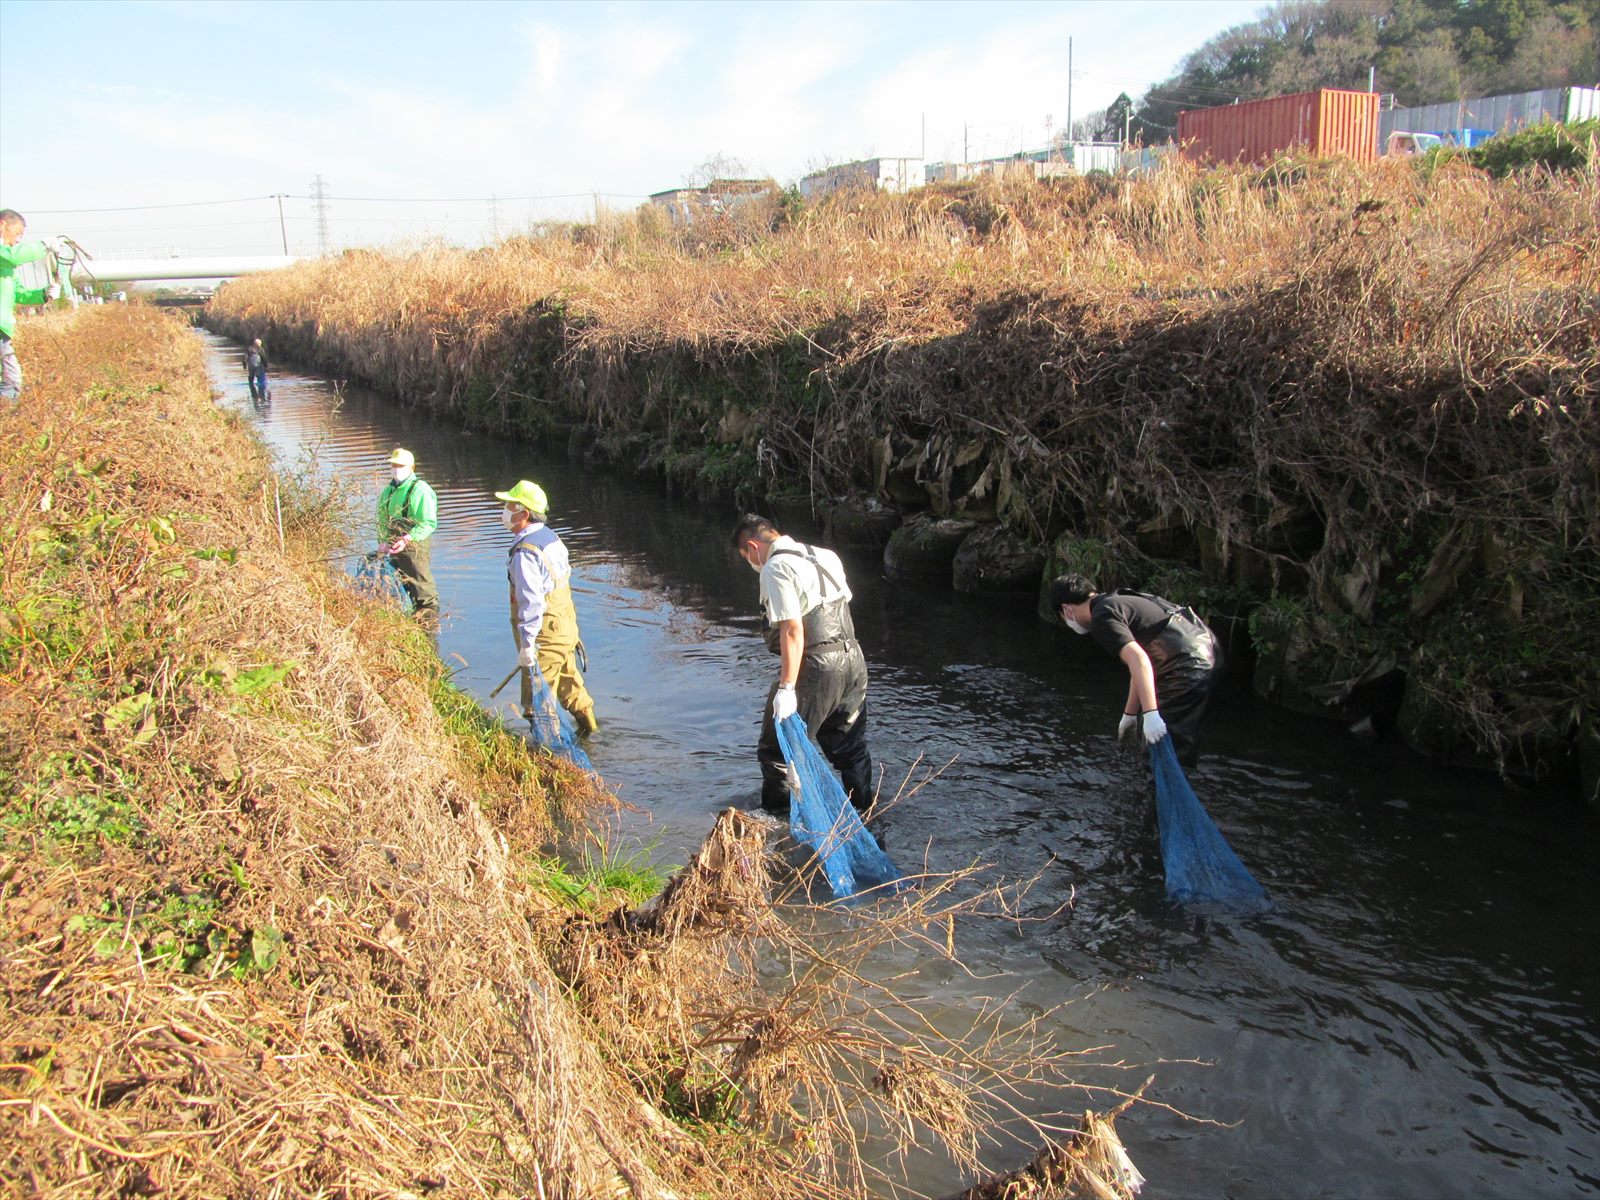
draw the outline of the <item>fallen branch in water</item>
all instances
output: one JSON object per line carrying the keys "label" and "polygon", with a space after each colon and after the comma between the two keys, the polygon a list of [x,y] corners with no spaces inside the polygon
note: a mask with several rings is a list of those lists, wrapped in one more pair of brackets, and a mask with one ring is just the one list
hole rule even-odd
{"label": "fallen branch in water", "polygon": [[1130,1159],[1114,1128],[1114,1120],[1133,1100],[1102,1116],[1085,1111],[1079,1128],[1060,1140],[1049,1144],[1025,1166],[971,1187],[949,1200],[1066,1200],[1087,1195],[1099,1200],[1131,1200],[1141,1189],[1145,1180]]}

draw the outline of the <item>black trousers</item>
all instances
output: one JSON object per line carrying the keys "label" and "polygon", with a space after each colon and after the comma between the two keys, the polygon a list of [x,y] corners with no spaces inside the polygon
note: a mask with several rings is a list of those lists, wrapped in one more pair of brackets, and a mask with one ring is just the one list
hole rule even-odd
{"label": "black trousers", "polygon": [[404,551],[390,555],[390,559],[406,591],[412,600],[417,612],[436,612],[439,604],[438,594],[431,570],[431,549],[427,541],[409,543]]}
{"label": "black trousers", "polygon": [[[865,810],[873,799],[873,769],[866,741],[867,670],[859,645],[853,642],[846,646],[805,655],[796,683],[797,711],[826,758],[839,773],[845,790],[853,806]],[[772,713],[772,700],[778,687],[775,682],[767,695],[757,753],[762,775],[762,806],[770,811],[787,811],[790,802],[786,765],[778,740]]]}

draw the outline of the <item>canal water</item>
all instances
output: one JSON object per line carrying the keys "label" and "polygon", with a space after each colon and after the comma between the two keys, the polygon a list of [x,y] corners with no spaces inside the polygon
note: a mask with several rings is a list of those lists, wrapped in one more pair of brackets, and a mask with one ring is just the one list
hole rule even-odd
{"label": "canal water", "polygon": [[[1145,769],[1113,746],[1126,672],[1084,639],[1044,626],[1027,608],[884,579],[874,557],[847,557],[856,623],[871,671],[870,740],[885,797],[934,770],[939,773],[882,818],[883,840],[902,865],[945,872],[984,862],[996,879],[1040,878],[1026,902],[1041,922],[963,924],[958,947],[974,975],[927,970],[915,982],[955,1014],[1016,991],[1019,1011],[1060,1009],[1047,1023],[1063,1048],[1099,1048],[1082,1071],[1086,1081],[1132,1088],[1154,1073],[1150,1099],[1118,1123],[1151,1197],[1568,1197],[1600,1194],[1600,847],[1595,818],[1560,791],[1510,792],[1488,777],[1435,770],[1400,747],[1358,744],[1338,727],[1270,709],[1229,680],[1209,721],[1194,788],[1276,905],[1251,919],[1206,918],[1164,903]],[[759,640],[755,577],[725,550],[733,507],[671,498],[659,484],[568,461],[564,454],[427,420],[390,399],[279,370],[268,407],[252,407],[235,344],[201,332],[221,404],[247,412],[287,463],[311,453],[319,469],[376,498],[393,445],[408,447],[441,500],[433,563],[446,613],[438,645],[463,686],[483,699],[516,662],[506,619],[505,536],[491,492],[526,477],[542,484],[575,567],[574,590],[601,727],[587,749],[610,786],[635,808],[622,836],[669,866],[683,863],[723,806],[756,803],[756,716],[776,665]],[[908,1186],[944,1195],[958,1182],[930,1161],[913,1161]],[[1067,1106],[1106,1108],[1106,1098],[1077,1094]]]}

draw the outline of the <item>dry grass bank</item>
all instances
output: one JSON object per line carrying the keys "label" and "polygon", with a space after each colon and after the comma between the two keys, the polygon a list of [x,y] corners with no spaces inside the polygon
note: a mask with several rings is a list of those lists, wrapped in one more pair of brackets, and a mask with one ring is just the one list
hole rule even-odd
{"label": "dry grass bank", "polygon": [[[1007,1096],[1061,1075],[1068,1061],[998,1007],[954,1041],[866,978],[865,957],[892,942],[939,956],[956,881],[937,883],[890,923],[768,910],[762,836],[728,816],[702,855],[652,907],[574,914],[548,885],[547,840],[605,800],[583,775],[530,752],[449,687],[429,646],[403,618],[340,587],[323,563],[333,532],[327,496],[279,478],[243,424],[211,404],[196,342],[180,323],[149,309],[110,307],[25,322],[18,344],[31,378],[23,403],[0,420],[0,1179],[5,1193],[31,1196],[320,1197],[331,1196],[792,1197],[858,1195],[871,1173],[856,1139],[864,1126],[942,1141],[969,1177]],[[1107,1126],[1094,1125],[1048,1163],[1054,1180],[1086,1187],[1083,1162],[1109,1159]]]}
{"label": "dry grass bank", "polygon": [[1412,739],[1442,757],[1464,741],[1506,761],[1532,740],[1571,748],[1574,728],[1595,718],[1600,636],[1580,614],[1600,586],[1600,491],[1591,466],[1600,454],[1600,183],[1592,171],[1493,179],[1458,162],[1424,174],[1408,164],[1299,163],[1205,174],[1176,161],[1150,179],[978,185],[825,203],[773,231],[683,245],[643,215],[475,252],[356,253],[228,285],[208,319],[224,330],[272,336],[280,348],[486,427],[533,431],[553,421],[583,421],[624,452],[724,491],[813,502],[872,492],[906,507],[1000,522],[1034,544],[1094,540],[1119,583],[1153,580],[1152,555],[1196,576],[1183,587],[1214,608],[1283,599],[1258,629],[1327,652],[1296,667],[1305,684],[1332,688],[1397,663],[1414,686]]}

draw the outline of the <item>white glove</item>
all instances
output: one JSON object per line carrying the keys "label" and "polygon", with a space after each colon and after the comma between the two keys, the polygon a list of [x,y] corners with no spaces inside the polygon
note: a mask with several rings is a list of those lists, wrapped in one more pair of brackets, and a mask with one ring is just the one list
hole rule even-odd
{"label": "white glove", "polygon": [[536,647],[530,645],[519,650],[518,659],[519,666],[526,668],[531,668],[535,667],[537,660],[537,656]]}
{"label": "white glove", "polygon": [[45,290],[45,295],[47,302],[53,302],[60,298],[60,289],[59,285],[55,283],[50,283]]}
{"label": "white glove", "polygon": [[773,704],[774,721],[780,723],[797,712],[797,699],[795,690],[793,686],[781,686],[774,695]]}
{"label": "white glove", "polygon": [[1147,744],[1152,746],[1163,738],[1167,736],[1168,730],[1166,723],[1157,710],[1152,710],[1143,714],[1143,732]]}
{"label": "white glove", "polygon": [[1138,715],[1124,713],[1119,722],[1117,730],[1117,739],[1120,743],[1132,729],[1138,725]]}

